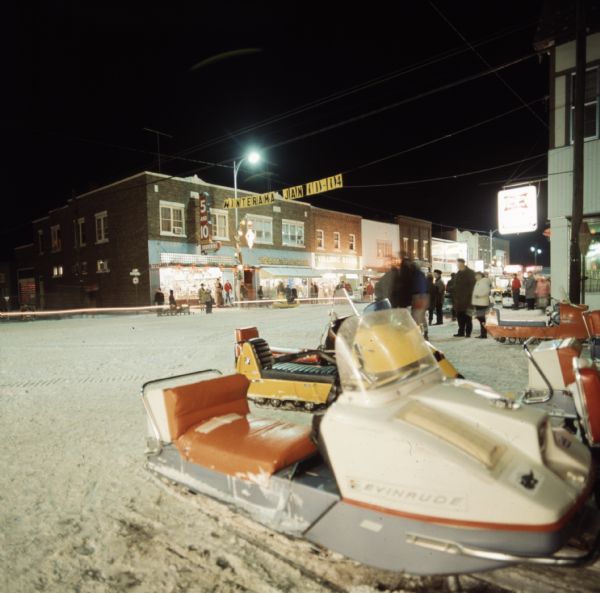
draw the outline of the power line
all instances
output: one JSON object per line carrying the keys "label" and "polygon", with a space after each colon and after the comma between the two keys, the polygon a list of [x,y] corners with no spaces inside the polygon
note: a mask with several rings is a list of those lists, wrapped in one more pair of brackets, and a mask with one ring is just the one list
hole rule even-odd
{"label": "power line", "polygon": [[[204,142],[179,152],[177,154],[186,154],[209,147],[253,131],[271,124],[326,104],[386,82],[466,52],[466,49],[457,48],[429,58],[418,63],[343,90],[309,102],[301,106],[276,115],[254,124],[240,128],[235,131]],[[529,27],[533,23],[527,23],[509,29],[476,43],[476,47],[486,44]]]}
{"label": "power line", "polygon": [[348,173],[362,169],[385,161],[407,153],[412,152],[451,138],[458,135],[477,128],[507,116],[533,104],[546,100],[549,97],[545,96],[535,100],[524,106],[520,106],[476,123],[462,128],[456,131],[448,133],[436,138],[419,144],[409,148],[405,149],[358,166],[343,173]]}
{"label": "power line", "polygon": [[344,188],[351,189],[377,188],[380,187],[392,187],[418,184],[457,179],[507,167],[519,163],[547,157],[547,153],[542,153],[540,154],[506,163],[473,171],[444,176],[416,180],[395,182],[383,184],[355,185],[344,185]]}
{"label": "power line", "polygon": [[269,145],[267,149],[271,149],[276,148],[326,132],[385,112],[398,107],[433,95],[443,91],[448,90],[505,69],[522,62],[537,56],[536,52],[527,55],[509,62],[476,74],[465,77],[457,81],[420,93],[416,95],[387,105],[370,111],[318,129],[275,144]]}
{"label": "power line", "polygon": [[[449,20],[434,3],[434,2],[430,0],[430,4],[432,7],[438,14],[452,29],[477,56],[482,61],[485,66],[489,68],[491,67],[489,63]],[[511,93],[524,105],[526,105],[524,100],[496,71],[494,74]],[[539,121],[548,129],[548,124],[536,113],[529,107],[529,110],[534,116]]]}

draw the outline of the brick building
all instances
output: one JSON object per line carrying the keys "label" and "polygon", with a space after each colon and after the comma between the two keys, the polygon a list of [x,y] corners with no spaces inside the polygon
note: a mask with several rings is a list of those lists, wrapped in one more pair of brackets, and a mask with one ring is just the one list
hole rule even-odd
{"label": "brick building", "polygon": [[432,225],[430,221],[404,216],[397,216],[395,220],[399,227],[400,243],[400,250],[402,255],[407,255],[412,259],[420,262],[424,268],[431,269],[431,253]]}
{"label": "brick building", "polygon": [[[254,298],[259,284],[263,286],[265,297],[273,296],[279,282],[297,286],[301,294],[308,296],[308,285],[313,280],[325,287],[344,276],[357,286],[360,269],[360,217],[314,208],[302,202],[284,200],[279,196],[270,204],[237,209],[225,209],[224,202],[233,197],[233,189],[206,183],[197,177],[177,178],[150,172],[144,172],[75,197],[63,206],[32,222],[32,242],[15,249],[20,302],[46,309],[70,307],[149,305],[159,285],[165,293],[172,289],[178,301],[195,302],[200,284],[214,288],[216,280],[230,281],[236,290],[244,283],[250,300]],[[209,246],[200,242],[203,220],[209,222]],[[201,212],[204,201],[208,210],[208,217]],[[240,189],[238,196],[249,195]],[[238,242],[238,228],[243,233]]]}
{"label": "brick building", "polygon": [[347,281],[351,286],[353,290],[357,290],[362,282],[362,275],[361,256],[362,252],[361,217],[354,215],[313,207],[312,212],[314,232],[314,243],[312,247],[314,255],[314,270],[320,274],[318,282],[322,294],[327,295],[332,293],[336,285],[341,281]]}

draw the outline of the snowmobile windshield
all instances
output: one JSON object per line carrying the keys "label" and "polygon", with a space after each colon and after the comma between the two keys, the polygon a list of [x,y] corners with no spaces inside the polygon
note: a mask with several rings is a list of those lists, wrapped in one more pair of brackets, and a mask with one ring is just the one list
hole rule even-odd
{"label": "snowmobile windshield", "polygon": [[410,380],[437,367],[436,361],[424,340],[418,327],[413,320],[408,310],[400,308],[370,312],[363,315],[350,317],[341,325],[336,341],[336,357],[341,383],[344,390],[356,391],[373,389]]}

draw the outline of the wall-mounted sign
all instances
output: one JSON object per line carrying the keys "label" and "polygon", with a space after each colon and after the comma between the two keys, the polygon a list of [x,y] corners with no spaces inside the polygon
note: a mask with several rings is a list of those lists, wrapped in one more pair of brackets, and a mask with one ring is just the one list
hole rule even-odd
{"label": "wall-mounted sign", "polygon": [[210,234],[210,227],[208,203],[208,194],[205,192],[199,195],[199,242],[201,246],[205,244],[210,243],[211,239]]}
{"label": "wall-mounted sign", "polygon": [[[341,173],[337,175],[291,187],[285,188],[281,191],[282,196],[284,200],[294,200],[341,188],[343,187],[343,178]],[[245,208],[272,204],[275,200],[275,192],[269,192],[267,193],[235,198],[225,198],[223,207],[227,209],[234,208]]]}
{"label": "wall-mounted sign", "polygon": [[500,191],[498,194],[498,229],[501,234],[511,234],[536,231],[537,227],[537,192],[535,186],[524,186]]}

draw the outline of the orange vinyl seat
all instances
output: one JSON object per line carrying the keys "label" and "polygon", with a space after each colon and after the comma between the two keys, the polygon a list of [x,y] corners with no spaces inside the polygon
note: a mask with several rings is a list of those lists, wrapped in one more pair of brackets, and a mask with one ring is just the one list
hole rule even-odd
{"label": "orange vinyl seat", "polygon": [[239,373],[198,383],[165,389],[164,394],[169,427],[173,441],[181,454],[186,460],[215,471],[248,479],[255,475],[270,475],[314,453],[317,449],[310,438],[310,427],[269,419],[250,416],[246,396],[249,380]]}

